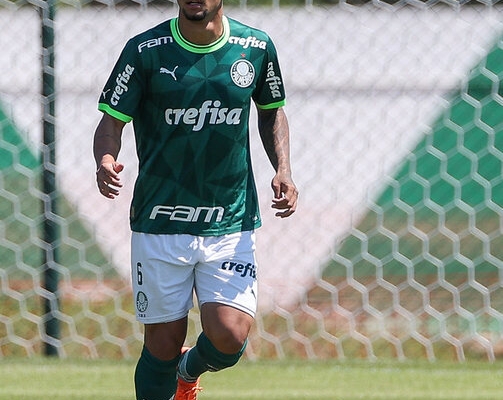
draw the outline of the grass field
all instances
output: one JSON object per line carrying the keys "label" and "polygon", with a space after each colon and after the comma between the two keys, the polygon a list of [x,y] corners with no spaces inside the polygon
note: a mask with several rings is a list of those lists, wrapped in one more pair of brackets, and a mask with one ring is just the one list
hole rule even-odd
{"label": "grass field", "polygon": [[[298,361],[280,361],[242,362],[237,366],[224,372],[207,374],[202,378],[203,391],[199,396],[200,400],[249,399],[265,399],[360,400],[382,399],[409,400],[494,400],[503,398],[503,365],[483,363],[406,363],[390,362],[373,364],[368,362],[314,362]],[[32,359],[24,360],[7,358],[0,361],[0,400],[42,399],[103,400],[134,399],[132,379],[135,362],[89,361],[62,361],[50,359]]]}

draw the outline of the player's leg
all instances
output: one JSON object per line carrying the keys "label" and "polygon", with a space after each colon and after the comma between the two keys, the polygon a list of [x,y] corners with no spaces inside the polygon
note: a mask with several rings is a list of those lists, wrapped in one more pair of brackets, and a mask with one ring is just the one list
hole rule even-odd
{"label": "player's leg", "polygon": [[216,303],[204,303],[201,308],[201,316],[203,331],[199,336],[196,345],[183,355],[182,359],[179,366],[179,373],[184,380],[191,382],[195,382],[200,375],[207,371],[216,372],[234,366],[240,359],[246,347],[249,332],[254,320],[252,316],[242,311],[230,306]]}
{"label": "player's leg", "polygon": [[205,335],[216,349],[225,354],[235,354],[242,351],[246,344],[249,332],[254,321],[254,319],[251,315],[232,306],[216,303],[204,303],[201,308],[201,316],[203,331]]}
{"label": "player's leg", "polygon": [[181,254],[182,251],[190,247],[186,244],[193,239],[176,235],[149,235],[132,232],[132,279],[137,318],[145,327],[145,339],[144,346],[135,371],[136,399],[143,400],[171,399],[176,390],[177,374],[176,370],[180,357],[180,350],[187,332],[187,315],[193,304],[192,300],[194,279],[193,266],[189,261],[191,254]]}
{"label": "player's leg", "polygon": [[186,337],[187,327],[187,317],[176,321],[158,324],[151,324],[145,325],[144,346],[136,367],[134,377],[137,400],[152,400],[169,398],[176,392],[177,374],[177,368],[180,358],[180,350]]}
{"label": "player's leg", "polygon": [[184,380],[193,381],[206,371],[217,371],[233,366],[241,357],[245,349],[249,332],[254,320],[257,303],[256,295],[257,289],[255,250],[255,238],[253,232],[243,232],[218,238],[205,239],[203,247],[205,251],[205,263],[200,262],[196,267],[195,276],[196,293],[200,304],[203,331],[199,337],[195,346],[183,355],[179,367],[179,374]]}
{"label": "player's leg", "polygon": [[144,345],[152,355],[163,360],[168,360],[172,359],[180,354],[180,350],[185,340],[187,332],[188,318],[185,317],[176,321],[168,322],[164,323],[148,324],[144,326],[145,331],[144,336]]}

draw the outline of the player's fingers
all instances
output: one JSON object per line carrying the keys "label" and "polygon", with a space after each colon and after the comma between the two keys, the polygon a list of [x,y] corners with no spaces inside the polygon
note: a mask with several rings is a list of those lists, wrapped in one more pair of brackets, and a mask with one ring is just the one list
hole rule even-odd
{"label": "player's fingers", "polygon": [[295,207],[290,207],[292,208],[287,208],[282,210],[275,213],[275,216],[282,218],[284,218],[288,217],[293,214],[296,210],[295,211]]}
{"label": "player's fingers", "polygon": [[97,186],[99,186],[100,194],[107,198],[112,199],[119,195],[119,190],[116,188],[112,186],[106,184],[102,182]]}
{"label": "player's fingers", "polygon": [[113,168],[114,172],[119,173],[124,169],[124,165],[120,163],[117,162],[113,164]]}
{"label": "player's fingers", "polygon": [[296,189],[291,192],[291,193],[287,194],[283,193],[281,198],[273,199],[273,203],[271,207],[275,209],[281,210],[274,215],[283,218],[287,217],[291,215],[296,211],[297,205],[298,193]]}
{"label": "player's fingers", "polygon": [[288,204],[291,208],[296,206],[298,198],[298,189],[293,185],[289,185],[285,193],[285,196],[288,200]]}
{"label": "player's fingers", "polygon": [[298,191],[294,185],[285,185],[282,192],[280,196],[273,199],[273,203],[279,207],[276,208],[290,208],[295,206],[297,202],[298,196]]}
{"label": "player's fingers", "polygon": [[99,167],[96,173],[98,183],[103,181],[106,185],[110,185],[118,187],[122,187],[120,180],[120,178],[118,174],[123,168],[122,164],[118,164],[118,167],[114,164],[104,164]]}
{"label": "player's fingers", "polygon": [[118,173],[124,168],[120,163],[118,168],[115,164],[103,164],[97,169],[96,175],[97,185],[101,194],[105,197],[112,199],[119,195],[119,191],[118,188],[122,187]]}
{"label": "player's fingers", "polygon": [[281,184],[277,184],[273,179],[271,186],[273,191],[273,195],[274,195],[273,199],[282,199],[283,197],[281,189]]}

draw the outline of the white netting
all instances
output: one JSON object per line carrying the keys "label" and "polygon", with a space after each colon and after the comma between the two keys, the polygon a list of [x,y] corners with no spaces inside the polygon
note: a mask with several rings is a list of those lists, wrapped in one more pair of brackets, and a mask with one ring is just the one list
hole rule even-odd
{"label": "white netting", "polygon": [[[228,15],[269,32],[279,51],[288,98],[287,111],[291,128],[294,176],[301,192],[299,212],[289,220],[276,220],[269,209],[271,169],[258,140],[252,116],[253,152],[264,223],[257,235],[260,272],[260,312],[248,351],[248,357],[298,355],[310,357],[452,357],[481,356],[491,360],[501,354],[503,323],[501,262],[497,250],[502,212],[500,202],[484,200],[476,208],[463,200],[463,192],[478,192],[470,182],[479,182],[486,196],[498,198],[503,183],[489,171],[501,168],[500,125],[497,108],[487,109],[488,99],[498,102],[501,71],[489,67],[481,72],[490,82],[487,97],[481,98],[469,91],[470,71],[493,52],[503,32],[502,9],[495,3],[466,5],[412,2],[378,3],[356,6],[345,3],[331,6],[245,8],[225,7]],[[121,159],[126,165],[123,194],[113,203],[102,198],[95,188],[91,138],[101,114],[95,108],[102,86],[128,37],[177,14],[174,4],[59,7],[56,14],[57,154],[57,178],[63,197],[61,207],[61,305],[57,317],[61,322],[61,340],[57,343],[61,355],[111,356],[130,357],[140,347],[141,329],[134,320],[129,282],[129,231],[127,215],[136,166],[131,130],[126,131]],[[37,157],[41,141],[40,59],[39,18],[35,5],[21,7],[0,2],[2,62],[4,74],[0,74],[0,102],[4,116],[0,121],[0,217],[0,355],[37,353],[44,339],[40,300],[44,297],[40,275],[40,197]],[[453,105],[457,96],[471,107],[462,125]],[[457,134],[452,143],[439,140],[441,128]],[[486,133],[485,145],[465,144],[484,140],[473,134],[476,127]],[[193,332],[198,328],[196,312],[192,316]],[[416,202],[406,197],[420,191]]]}

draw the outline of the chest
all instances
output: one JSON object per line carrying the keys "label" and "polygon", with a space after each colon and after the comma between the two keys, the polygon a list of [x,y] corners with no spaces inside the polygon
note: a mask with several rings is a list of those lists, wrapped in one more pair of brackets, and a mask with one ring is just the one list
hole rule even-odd
{"label": "chest", "polygon": [[168,101],[172,105],[179,102],[181,105],[200,104],[206,100],[218,100],[231,106],[248,102],[256,87],[260,71],[261,60],[249,50],[248,51],[237,46],[227,46],[215,52],[203,54],[197,54],[182,50],[178,51],[171,50],[158,52],[149,60],[147,85],[152,96],[160,100]]}

